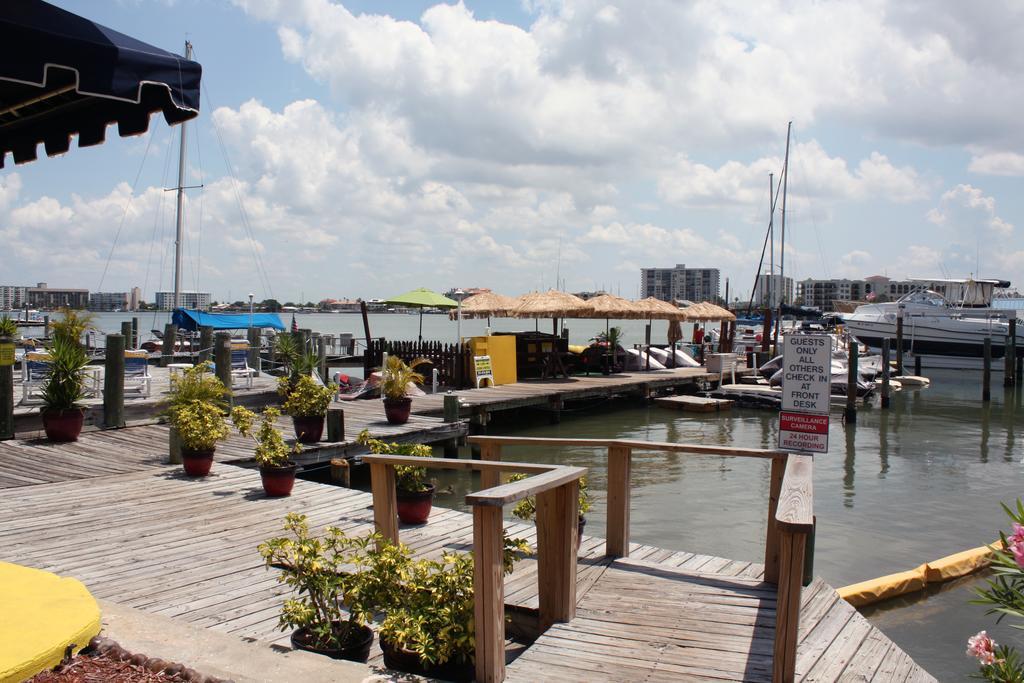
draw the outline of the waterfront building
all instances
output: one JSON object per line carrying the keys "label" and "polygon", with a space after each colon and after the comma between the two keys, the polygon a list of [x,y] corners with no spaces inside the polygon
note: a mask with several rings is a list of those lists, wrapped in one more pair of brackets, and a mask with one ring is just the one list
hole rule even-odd
{"label": "waterfront building", "polygon": [[836,279],[809,279],[804,280],[798,284],[797,297],[803,300],[803,305],[826,311],[835,311],[834,301],[838,300],[849,301],[859,301],[864,299],[866,295],[866,280]]}
{"label": "waterfront building", "polygon": [[133,311],[137,311],[143,303],[142,296],[142,290],[136,286],[131,289],[129,296],[129,310]]}
{"label": "waterfront building", "polygon": [[26,291],[27,304],[31,307],[45,309],[56,309],[64,306],[78,310],[87,308],[89,303],[89,289],[65,288],[51,288],[44,282],[39,282],[36,287],[28,287]]}
{"label": "waterfront building", "polygon": [[[186,291],[180,291],[180,307],[196,310],[208,310],[212,301],[210,292]],[[155,293],[155,303],[158,310],[171,310],[175,308],[174,295],[174,291],[159,291]]]}
{"label": "waterfront building", "polygon": [[719,299],[720,283],[720,270],[716,268],[687,268],[685,264],[678,264],[671,268],[641,268],[641,298],[651,297],[670,302],[677,300],[704,301],[715,301]]}
{"label": "waterfront building", "polygon": [[319,310],[338,312],[352,312],[357,313],[361,311],[361,300],[357,299],[353,300],[346,299],[340,300],[331,298],[327,298],[320,301],[318,305]]}
{"label": "waterfront building", "polygon": [[[790,304],[794,302],[794,280],[789,277],[785,277],[778,274],[773,275],[761,274],[757,279],[751,300],[757,307],[773,306],[779,303]],[[774,300],[769,301],[770,294]]]}
{"label": "waterfront building", "polygon": [[102,312],[107,311],[120,311],[128,308],[129,302],[129,296],[127,292],[94,292],[89,295],[89,310]]}
{"label": "waterfront building", "polygon": [[0,310],[12,310],[22,308],[27,302],[27,286],[5,285],[0,285]]}

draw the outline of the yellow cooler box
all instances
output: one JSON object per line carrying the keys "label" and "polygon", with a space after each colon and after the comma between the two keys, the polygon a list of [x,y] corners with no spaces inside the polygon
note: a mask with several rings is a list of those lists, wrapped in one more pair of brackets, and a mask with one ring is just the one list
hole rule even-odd
{"label": "yellow cooler box", "polygon": [[491,365],[495,385],[509,384],[516,383],[517,379],[516,348],[516,337],[512,335],[498,335],[500,336],[476,337],[471,338],[470,343],[474,356],[489,356],[491,360]]}

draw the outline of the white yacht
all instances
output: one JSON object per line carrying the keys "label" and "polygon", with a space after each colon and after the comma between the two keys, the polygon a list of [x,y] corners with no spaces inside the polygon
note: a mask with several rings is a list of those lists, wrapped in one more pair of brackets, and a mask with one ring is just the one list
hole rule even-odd
{"label": "white yacht", "polygon": [[[895,302],[859,305],[853,313],[840,316],[848,332],[870,348],[879,349],[884,338],[890,338],[894,354],[897,318],[903,315],[903,339],[904,365],[913,364],[915,356],[921,356],[922,367],[939,368],[978,369],[982,368],[983,344],[986,337],[991,339],[993,362],[993,371],[1002,371],[1006,340],[1009,328],[1007,315],[1014,312],[985,306],[990,300],[971,298],[973,306],[953,306],[940,293],[930,290],[921,290],[908,293]],[[1024,339],[1017,344],[1017,356],[1024,355]]]}

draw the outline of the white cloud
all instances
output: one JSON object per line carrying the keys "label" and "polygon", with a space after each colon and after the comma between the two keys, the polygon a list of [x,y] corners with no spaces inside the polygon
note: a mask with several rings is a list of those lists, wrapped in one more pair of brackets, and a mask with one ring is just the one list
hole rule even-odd
{"label": "white cloud", "polygon": [[989,152],[973,156],[967,169],[973,173],[988,175],[1007,176],[1024,176],[1024,155],[1013,152],[1003,151],[1005,152]]}

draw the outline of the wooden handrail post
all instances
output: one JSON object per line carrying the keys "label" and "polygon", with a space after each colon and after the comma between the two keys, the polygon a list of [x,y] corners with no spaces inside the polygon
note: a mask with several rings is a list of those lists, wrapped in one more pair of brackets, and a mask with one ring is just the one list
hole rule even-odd
{"label": "wooden handrail post", "polygon": [[503,528],[502,507],[474,505],[473,512],[474,586],[474,610],[476,653],[475,678],[478,683],[500,683],[505,677],[504,575],[503,566]]}
{"label": "wooden handrail post", "polygon": [[578,478],[557,487],[537,494],[537,552],[539,595],[539,619],[541,633],[555,622],[568,622],[575,616],[576,600],[576,539],[578,532]]}
{"label": "wooden handrail post", "polygon": [[396,492],[395,469],[392,465],[377,463],[371,463],[371,481],[374,515],[375,530],[384,537],[385,541],[389,541],[395,544],[399,542]]}
{"label": "wooden handrail post", "polygon": [[631,477],[631,448],[611,445],[608,449],[608,477],[606,551],[606,557],[625,557],[629,556]]}
{"label": "wooden handrail post", "polygon": [[777,508],[785,470],[785,459],[781,457],[771,459],[769,498],[768,502],[765,546],[764,579],[766,583],[779,584],[779,532],[776,517]]}
{"label": "wooden handrail post", "polygon": [[784,529],[780,533],[780,572],[776,614],[776,626],[773,657],[773,683],[788,683],[794,680],[801,598],[801,587],[804,570],[804,556],[807,537],[806,533],[789,531]]}
{"label": "wooden handrail post", "polygon": [[[486,442],[480,445],[480,460],[501,462],[501,444],[490,442]],[[493,470],[484,470],[480,472],[481,489],[485,490],[500,485],[500,472]]]}

